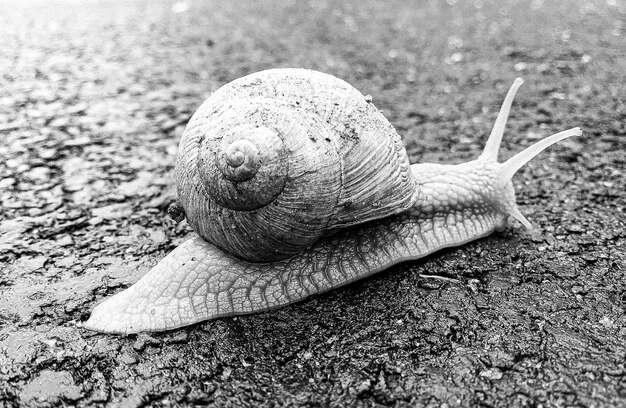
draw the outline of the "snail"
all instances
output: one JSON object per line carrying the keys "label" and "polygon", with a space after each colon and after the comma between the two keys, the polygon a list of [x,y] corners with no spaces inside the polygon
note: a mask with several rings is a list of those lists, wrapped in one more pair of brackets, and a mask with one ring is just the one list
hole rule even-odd
{"label": "snail", "polygon": [[345,81],[330,75],[306,69],[270,69],[239,78],[215,91],[190,119],[181,140],[175,169],[179,208],[174,214],[185,218],[197,234],[173,250],[134,285],[97,305],[83,327],[100,332],[125,333],[168,330],[219,317],[253,313],[286,305],[372,275],[401,262],[419,259],[443,248],[461,245],[506,227],[510,215],[527,228],[532,226],[518,209],[511,180],[516,171],[551,144],[582,133],[578,127],[549,136],[502,163],[496,160],[513,97],[523,81],[517,77],[505,98],[483,152],[477,159],[457,165],[426,163],[410,164],[399,135],[373,103]]}

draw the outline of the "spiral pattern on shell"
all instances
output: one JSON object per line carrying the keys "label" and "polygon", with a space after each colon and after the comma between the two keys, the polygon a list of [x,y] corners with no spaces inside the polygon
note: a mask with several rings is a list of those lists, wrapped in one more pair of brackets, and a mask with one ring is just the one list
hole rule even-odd
{"label": "spiral pattern on shell", "polygon": [[199,151],[198,171],[206,187],[207,192],[211,192],[211,197],[220,205],[228,209],[242,211],[258,209],[270,203],[283,189],[286,181],[288,165],[287,154],[283,141],[275,130],[260,125],[242,124],[229,130],[218,128],[219,134],[223,134],[222,139],[204,140]]}
{"label": "spiral pattern on shell", "polygon": [[253,74],[234,81],[217,90],[198,110],[191,119],[180,143],[176,172],[178,194],[189,224],[204,239],[246,260],[261,262],[285,258],[299,252],[330,231],[399,213],[414,203],[415,185],[406,153],[399,137],[387,120],[362,94],[345,82],[330,75],[303,69],[274,69]]}

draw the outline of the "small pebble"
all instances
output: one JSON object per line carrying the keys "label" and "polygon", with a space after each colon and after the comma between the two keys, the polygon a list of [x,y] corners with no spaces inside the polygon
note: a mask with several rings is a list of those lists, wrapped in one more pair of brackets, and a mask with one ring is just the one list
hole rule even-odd
{"label": "small pebble", "polygon": [[498,380],[502,378],[503,374],[500,370],[495,368],[491,368],[483,371],[478,374],[482,377],[483,377],[487,378],[491,380]]}
{"label": "small pebble", "polygon": [[123,353],[120,358],[120,359],[123,363],[127,365],[131,365],[136,364],[138,360],[137,359],[135,356],[130,353]]}

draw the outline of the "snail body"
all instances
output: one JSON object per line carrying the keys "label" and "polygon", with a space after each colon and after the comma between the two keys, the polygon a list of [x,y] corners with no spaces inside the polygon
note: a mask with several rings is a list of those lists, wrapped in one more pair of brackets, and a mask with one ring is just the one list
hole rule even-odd
{"label": "snail body", "polygon": [[397,132],[367,98],[345,82],[327,74],[301,69],[276,69],[245,76],[217,90],[191,118],[180,145],[176,171],[179,200],[186,218],[198,235],[177,247],[134,285],[97,306],[84,326],[95,331],[122,333],[168,330],[216,317],[252,313],[282,306],[338,287],[386,269],[400,262],[418,259],[446,247],[460,245],[504,228],[510,215],[530,229],[530,224],[516,206],[511,178],[519,168],[550,145],[581,132],[578,127],[547,137],[501,164],[496,159],[512,100],[522,81],[517,78],[507,95],[482,155],[476,160],[456,165],[410,164]]}

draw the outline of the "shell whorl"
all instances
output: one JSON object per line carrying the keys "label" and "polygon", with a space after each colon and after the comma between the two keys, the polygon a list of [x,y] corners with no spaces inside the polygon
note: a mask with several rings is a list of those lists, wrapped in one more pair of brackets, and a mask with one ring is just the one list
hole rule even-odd
{"label": "shell whorl", "polygon": [[212,192],[213,199],[222,206],[231,210],[250,211],[266,206],[278,195],[282,192],[287,178],[288,169],[287,152],[279,135],[273,130],[266,127],[249,124],[244,124],[235,127],[220,138],[206,139],[199,148],[198,172],[208,191]]}
{"label": "shell whorl", "polygon": [[399,136],[384,117],[362,94],[345,82],[327,74],[301,69],[275,69],[252,74],[234,81],[217,90],[198,110],[191,119],[181,141],[176,169],[178,194],[189,224],[204,239],[241,258],[252,261],[271,261],[288,257],[301,251],[331,230],[361,223],[401,212],[413,204],[416,185],[411,174],[409,162]]}
{"label": "shell whorl", "polygon": [[227,179],[234,182],[239,182],[248,180],[254,177],[260,168],[261,160],[259,156],[259,149],[252,141],[241,139],[233,142],[222,151],[218,158],[219,167],[223,176]]}

